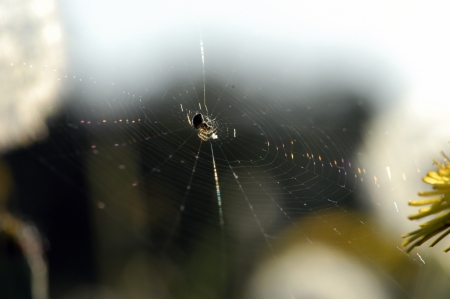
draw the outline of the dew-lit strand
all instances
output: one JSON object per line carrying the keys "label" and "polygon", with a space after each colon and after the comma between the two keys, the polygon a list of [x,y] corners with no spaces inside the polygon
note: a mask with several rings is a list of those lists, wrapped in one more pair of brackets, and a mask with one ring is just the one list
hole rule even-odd
{"label": "dew-lit strand", "polygon": [[217,196],[219,211],[220,221],[220,225],[223,226],[224,224],[223,212],[222,207],[221,196],[220,189],[217,172],[213,149],[212,144],[211,145],[212,160],[213,162],[214,174],[216,186]]}
{"label": "dew-lit strand", "polygon": [[220,245],[222,258],[221,260],[222,264],[222,277],[225,278],[226,274],[226,257],[225,248],[224,221],[221,197],[220,188],[218,178],[217,170],[212,144],[210,142],[213,165],[215,181],[216,186],[217,198],[218,206],[219,210],[219,214],[221,233],[221,247]]}

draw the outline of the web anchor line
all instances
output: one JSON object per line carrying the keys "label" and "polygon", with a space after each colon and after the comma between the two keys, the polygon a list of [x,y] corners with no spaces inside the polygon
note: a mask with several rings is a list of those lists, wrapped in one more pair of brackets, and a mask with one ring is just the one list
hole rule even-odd
{"label": "web anchor line", "polygon": [[200,37],[200,47],[202,62],[203,80],[204,99],[204,104],[207,114],[209,114],[208,109],[206,103],[206,90],[205,73],[205,65],[204,50],[202,36],[201,31],[201,29],[199,33]]}

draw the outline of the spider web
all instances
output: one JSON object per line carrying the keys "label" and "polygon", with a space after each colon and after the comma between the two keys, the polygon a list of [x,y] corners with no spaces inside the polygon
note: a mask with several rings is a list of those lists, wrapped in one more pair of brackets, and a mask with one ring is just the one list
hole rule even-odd
{"label": "spider web", "polygon": [[[243,297],[260,262],[266,257],[280,257],[284,243],[318,244],[326,243],[357,256],[373,271],[396,298],[425,298],[426,285],[436,268],[414,255],[406,255],[400,247],[398,235],[385,232],[370,212],[373,208],[363,191],[378,173],[362,164],[364,124],[371,117],[370,106],[363,94],[331,85],[326,88],[308,88],[307,76],[301,71],[301,60],[282,58],[283,49],[274,54],[264,50],[263,42],[253,35],[235,34],[230,42],[217,38],[217,30],[195,25],[165,31],[149,58],[133,47],[124,47],[108,58],[113,64],[90,60],[73,66],[60,80],[65,99],[61,116],[50,123],[51,136],[44,150],[37,147],[29,150],[36,160],[59,177],[64,177],[72,189],[91,198],[96,226],[100,264],[109,265],[102,277],[107,282],[113,280],[111,272],[120,272],[124,252],[132,254],[137,247],[149,253],[157,262],[153,269],[177,269],[176,280],[168,273],[161,274],[163,284],[172,286],[158,292],[172,299],[186,295],[209,298]],[[217,138],[203,141],[189,121],[198,112],[213,120]],[[299,294],[293,286],[279,287],[277,296],[298,298]],[[85,174],[88,188],[73,179],[67,169],[74,169]],[[296,47],[287,43],[282,48]]]}

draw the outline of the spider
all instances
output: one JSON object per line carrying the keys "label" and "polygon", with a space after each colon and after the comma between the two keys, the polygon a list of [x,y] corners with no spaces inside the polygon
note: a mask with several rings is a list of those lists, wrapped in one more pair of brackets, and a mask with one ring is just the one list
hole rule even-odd
{"label": "spider", "polygon": [[193,117],[191,124],[194,128],[198,130],[198,134],[199,138],[205,141],[209,140],[210,138],[217,139],[217,135],[215,134],[216,130],[214,126],[212,121],[206,116],[203,116],[200,112]]}

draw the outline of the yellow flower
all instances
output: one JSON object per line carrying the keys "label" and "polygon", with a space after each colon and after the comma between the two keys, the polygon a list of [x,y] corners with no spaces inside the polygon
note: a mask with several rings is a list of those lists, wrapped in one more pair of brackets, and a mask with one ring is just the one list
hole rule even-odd
{"label": "yellow flower", "polygon": [[[434,164],[438,167],[438,171],[429,171],[423,179],[424,182],[433,186],[433,191],[419,192],[418,194],[425,197],[434,196],[433,198],[410,201],[408,205],[415,206],[421,206],[430,205],[430,206],[419,209],[418,213],[409,216],[408,218],[412,220],[419,219],[434,214],[438,214],[434,219],[425,223],[421,224],[419,229],[409,233],[402,235],[402,238],[407,238],[402,244],[409,253],[414,247],[421,245],[441,232],[443,233],[433,241],[430,245],[431,248],[450,233],[450,159],[443,153],[441,153],[444,158],[445,163],[442,164],[433,159]],[[443,251],[446,252],[450,251],[450,246]]]}

